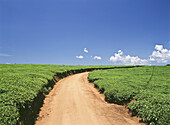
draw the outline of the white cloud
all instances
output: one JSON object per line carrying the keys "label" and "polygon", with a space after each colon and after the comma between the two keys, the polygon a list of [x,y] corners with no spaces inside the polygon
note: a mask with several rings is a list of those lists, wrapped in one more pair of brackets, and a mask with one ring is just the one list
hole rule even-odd
{"label": "white cloud", "polygon": [[0,52],[0,56],[10,56],[12,55],[1,53]]}
{"label": "white cloud", "polygon": [[155,59],[151,57],[150,56],[149,61],[155,61]]}
{"label": "white cloud", "polygon": [[123,54],[122,50],[119,50],[117,54],[116,52],[113,57],[112,55],[110,58],[110,62],[111,61],[114,63],[120,63],[128,65],[143,64],[148,64],[148,61],[145,59],[141,59],[137,56],[123,55]]}
{"label": "white cloud", "polygon": [[130,65],[143,64],[161,63],[169,63],[170,61],[170,50],[166,49],[164,49],[163,45],[155,45],[155,50],[151,53],[153,54],[149,56],[148,59],[142,59],[137,56],[124,55],[122,51],[120,50],[112,56],[110,57],[110,61],[112,61],[114,63],[118,63]]}
{"label": "white cloud", "polygon": [[103,59],[99,56],[94,56],[94,59],[100,60]]}
{"label": "white cloud", "polygon": [[118,53],[119,55],[123,55],[123,54],[122,50],[119,50]]}
{"label": "white cloud", "polygon": [[159,51],[163,49],[163,45],[155,45],[155,49]]}
{"label": "white cloud", "polygon": [[156,44],[155,49],[152,53],[153,54],[149,56],[151,62],[152,61],[153,62],[154,61],[158,63],[165,63],[170,62],[170,50],[166,49],[163,48],[163,45],[157,45]]}
{"label": "white cloud", "polygon": [[6,64],[10,64],[12,63],[6,62]]}
{"label": "white cloud", "polygon": [[76,56],[76,58],[83,59],[84,58],[81,54],[80,56]]}
{"label": "white cloud", "polygon": [[84,52],[87,53],[88,53],[88,52],[87,48],[84,48]]}

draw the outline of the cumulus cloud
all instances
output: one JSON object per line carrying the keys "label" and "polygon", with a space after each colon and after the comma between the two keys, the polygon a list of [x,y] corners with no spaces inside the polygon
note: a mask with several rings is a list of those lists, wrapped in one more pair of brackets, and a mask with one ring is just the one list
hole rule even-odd
{"label": "cumulus cloud", "polygon": [[122,50],[119,50],[117,54],[116,52],[113,57],[112,55],[110,58],[110,62],[111,61],[114,63],[119,63],[128,65],[143,64],[148,64],[148,60],[144,59],[141,59],[137,56],[124,55]]}
{"label": "cumulus cloud", "polygon": [[170,50],[166,49],[163,48],[163,45],[157,45],[156,44],[155,49],[152,53],[153,54],[149,56],[149,60],[152,62],[162,63],[166,63],[170,61]]}
{"label": "cumulus cloud", "polygon": [[155,49],[159,51],[161,51],[163,49],[163,45],[155,45]]}
{"label": "cumulus cloud", "polygon": [[137,64],[141,65],[145,64],[160,63],[169,63],[170,61],[170,50],[164,48],[163,45],[155,45],[155,49],[152,53],[152,55],[151,55],[146,59],[142,59],[137,56],[123,55],[125,54],[121,51],[123,50],[120,50],[112,56],[110,57],[110,61],[114,62],[112,63],[117,63],[131,65],[137,65]]}
{"label": "cumulus cloud", "polygon": [[76,58],[83,59],[84,58],[81,54],[80,56],[76,56]]}
{"label": "cumulus cloud", "polygon": [[12,55],[1,53],[0,52],[0,56],[10,56]]}
{"label": "cumulus cloud", "polygon": [[87,53],[88,53],[88,52],[87,48],[84,48],[84,52]]}
{"label": "cumulus cloud", "polygon": [[99,56],[94,56],[94,59],[100,60],[103,59]]}

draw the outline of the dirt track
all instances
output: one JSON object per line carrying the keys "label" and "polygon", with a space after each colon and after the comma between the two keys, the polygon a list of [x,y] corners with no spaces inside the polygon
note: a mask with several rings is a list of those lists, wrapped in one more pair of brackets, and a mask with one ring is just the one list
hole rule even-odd
{"label": "dirt track", "polygon": [[123,106],[121,106],[113,104],[109,104],[104,101],[104,95],[99,93],[97,89],[94,88],[93,84],[89,83],[87,79],[88,73],[86,72],[87,73],[82,73],[70,76],[59,81],[54,87],[54,88],[46,98],[45,101],[38,118],[37,117],[36,125],[139,125],[142,123],[139,123],[139,119],[135,117],[130,117],[130,116],[127,112],[129,111]]}

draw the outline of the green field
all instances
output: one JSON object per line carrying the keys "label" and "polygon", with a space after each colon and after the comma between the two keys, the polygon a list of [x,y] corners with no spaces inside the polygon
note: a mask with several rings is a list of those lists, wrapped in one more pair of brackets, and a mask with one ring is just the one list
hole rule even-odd
{"label": "green field", "polygon": [[[133,112],[133,114],[143,118],[143,121],[151,124],[152,125],[166,125],[169,123],[170,111],[170,66],[150,66],[131,68],[133,66],[76,66],[54,65],[23,64],[17,64],[7,65],[1,64],[0,69],[0,125],[10,125],[21,124],[22,122],[31,120],[33,119],[26,119],[31,115],[35,115],[39,109],[43,99],[42,95],[49,93],[55,83],[54,80],[55,76],[58,79],[68,76],[68,75],[86,71],[93,69],[100,68],[115,68],[117,69],[97,70],[89,73],[88,77],[89,81],[94,81],[95,86],[99,88],[100,92],[104,92],[105,100],[112,103],[121,104],[127,104],[129,109]],[[136,100],[134,103],[128,103],[132,100]],[[128,67],[130,68],[123,68]]]}
{"label": "green field", "polygon": [[[37,109],[39,108],[38,104],[33,104],[34,100],[41,97],[42,96],[38,96],[39,93],[46,94],[51,90],[53,85],[54,85],[53,78],[56,74],[61,74],[60,78],[67,76],[68,74],[69,76],[68,71],[73,70],[71,74],[76,73],[74,70],[78,70],[96,68],[100,68],[117,67],[115,66],[75,66],[53,65],[41,65],[33,64],[35,65],[29,64],[17,64],[7,65],[1,64],[0,67],[0,125],[8,125],[19,124],[19,122],[21,122],[25,120],[26,114],[29,116],[36,113],[37,112],[33,109]],[[29,109],[29,113],[24,111],[28,111]],[[77,72],[81,72],[82,71],[77,71]],[[40,100],[36,101],[40,103],[39,101]],[[51,84],[50,86],[49,88],[49,84]]]}
{"label": "green field", "polygon": [[[170,67],[168,66],[144,66],[146,67],[130,68],[112,69],[100,71],[101,70],[90,72],[88,77],[89,81],[94,81],[95,86],[99,89],[100,92],[104,92],[105,98],[105,100],[112,103],[121,104],[127,104],[129,109],[133,112],[133,114],[139,116],[137,117],[141,117],[143,121],[148,123],[151,125],[166,125],[170,124]],[[136,101],[132,103],[128,103],[132,100]]]}

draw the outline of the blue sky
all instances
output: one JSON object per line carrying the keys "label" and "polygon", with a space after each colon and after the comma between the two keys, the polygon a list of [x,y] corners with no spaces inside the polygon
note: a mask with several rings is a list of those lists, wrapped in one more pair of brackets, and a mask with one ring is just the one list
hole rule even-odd
{"label": "blue sky", "polygon": [[[36,0],[0,0],[0,64],[10,63],[25,64],[25,63],[42,64],[72,64],[74,65],[105,64],[162,64],[170,63],[170,0],[80,0]],[[85,47],[88,52],[84,52]]]}

